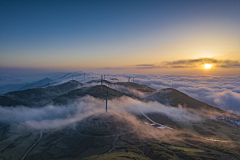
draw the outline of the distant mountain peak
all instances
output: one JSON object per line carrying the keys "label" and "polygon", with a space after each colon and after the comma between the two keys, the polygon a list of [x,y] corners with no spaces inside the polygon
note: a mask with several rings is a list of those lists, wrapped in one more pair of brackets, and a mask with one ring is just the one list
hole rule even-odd
{"label": "distant mountain peak", "polygon": [[32,83],[26,85],[18,89],[20,90],[31,89],[32,88],[41,87],[46,85],[53,81],[53,80],[47,77],[43,79]]}

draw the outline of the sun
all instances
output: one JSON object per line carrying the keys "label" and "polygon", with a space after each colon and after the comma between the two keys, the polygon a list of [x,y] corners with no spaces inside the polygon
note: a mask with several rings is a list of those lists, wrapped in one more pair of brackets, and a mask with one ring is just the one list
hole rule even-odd
{"label": "sun", "polygon": [[212,66],[212,64],[204,64],[204,69],[210,69]]}

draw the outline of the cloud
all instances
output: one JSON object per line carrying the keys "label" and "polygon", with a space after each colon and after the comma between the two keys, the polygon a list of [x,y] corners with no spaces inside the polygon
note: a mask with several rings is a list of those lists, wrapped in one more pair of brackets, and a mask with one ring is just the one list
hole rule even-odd
{"label": "cloud", "polygon": [[240,94],[238,93],[232,92],[231,90],[228,90],[224,91],[220,93],[216,93],[216,95],[214,101],[215,103],[223,109],[226,110],[230,110],[234,112],[240,112]]}
{"label": "cloud", "polygon": [[[231,76],[227,77],[223,76],[207,76],[185,75],[164,75],[158,74],[154,75],[150,74],[138,75],[134,75],[135,79],[134,81],[141,84],[147,85],[155,89],[160,89],[172,87],[172,83],[174,88],[196,99],[204,102],[227,111],[234,111],[234,113],[240,115],[240,107],[237,107],[237,105],[240,106],[238,102],[240,98],[240,76]],[[127,75],[120,75],[123,77],[129,76]]]}
{"label": "cloud", "polygon": [[157,65],[158,64],[143,64],[137,65],[135,66],[139,69],[144,69],[161,68],[198,68],[202,65],[207,63],[210,64],[214,65],[214,67],[223,68],[240,68],[240,61],[236,60],[222,60],[211,58],[201,58],[197,59],[191,59],[172,61],[164,61]]}
{"label": "cloud", "polygon": [[[86,96],[79,99],[75,102],[65,106],[55,106],[51,105],[40,108],[31,108],[22,106],[14,107],[0,107],[0,122],[8,123],[13,124],[22,124],[29,127],[33,129],[56,129],[68,126],[82,120],[87,117],[94,114],[99,113],[105,113],[105,101],[100,99],[89,96]],[[161,113],[166,115],[176,121],[199,121],[202,119],[184,109],[171,107],[167,107],[157,102],[143,102],[130,98],[126,97],[122,97],[108,101],[108,111],[117,113],[121,115],[127,115],[135,117],[135,114],[141,114],[141,110],[145,113]]]}
{"label": "cloud", "polygon": [[124,69],[122,68],[114,68],[105,67],[105,68],[102,69]]}
{"label": "cloud", "polygon": [[[111,82],[124,81],[128,81],[129,76],[135,77],[134,81],[141,84],[144,84],[156,89],[160,89],[172,87],[172,83],[174,88],[198,100],[205,102],[214,106],[228,111],[232,111],[236,114],[240,114],[240,93],[240,76],[233,76],[229,77],[219,76],[207,76],[183,75],[139,74],[132,75],[128,74],[117,75],[117,80]],[[85,117],[95,113],[104,112],[105,107],[98,107],[101,106],[105,106],[105,101],[88,96],[81,98],[76,102],[66,106],[55,106],[51,105],[40,108],[17,107],[13,108],[0,107],[0,122],[21,123],[35,129],[53,129],[63,127],[74,123],[80,121],[85,118]],[[129,113],[136,114],[140,114],[139,109],[140,107],[145,113],[154,112],[162,113],[173,119],[181,121],[191,121],[196,115],[184,110],[185,109],[167,107],[159,103],[146,103],[137,101],[130,98],[124,99],[115,99],[109,102],[109,110],[123,114]],[[117,85],[113,85],[109,86],[118,90],[135,95],[139,97],[145,97],[141,92]],[[89,87],[98,83],[92,83],[90,84],[86,83],[83,87]],[[112,76],[106,76],[106,80],[110,80]],[[84,76],[80,75],[78,79],[82,80]],[[87,80],[92,80],[89,76]]]}
{"label": "cloud", "polygon": [[147,69],[154,68],[158,68],[160,67],[153,64],[139,64],[135,66],[139,69]]}

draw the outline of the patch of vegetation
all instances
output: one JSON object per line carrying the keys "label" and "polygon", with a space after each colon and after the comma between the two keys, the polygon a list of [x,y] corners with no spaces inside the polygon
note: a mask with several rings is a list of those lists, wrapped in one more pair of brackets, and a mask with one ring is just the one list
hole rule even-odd
{"label": "patch of vegetation", "polygon": [[133,136],[132,138],[133,134],[126,134],[128,135],[119,136],[119,138],[118,139],[123,142],[125,142],[131,145],[135,145],[135,142]]}
{"label": "patch of vegetation", "polygon": [[200,156],[199,157],[203,160],[218,160],[216,158],[212,157]]}
{"label": "patch of vegetation", "polygon": [[215,121],[210,120],[207,122],[203,122],[203,125],[208,126],[214,127],[216,129],[220,129],[222,128],[218,126]]}
{"label": "patch of vegetation", "polygon": [[116,90],[108,87],[104,85],[102,87],[102,92],[101,89],[101,85],[96,85],[98,86],[89,87],[85,87],[78,89],[73,90],[67,93],[57,97],[53,99],[53,102],[56,104],[66,104],[70,101],[72,100],[76,100],[77,98],[86,96],[87,95],[94,96],[92,97],[97,98],[105,100],[106,98],[104,94],[106,94],[108,91],[108,97],[109,101],[111,99],[118,98],[122,96],[130,96],[126,94]]}
{"label": "patch of vegetation", "polygon": [[206,131],[207,130],[204,130],[200,127],[193,125],[194,130],[200,134],[204,136],[216,136],[214,133]]}
{"label": "patch of vegetation", "polygon": [[172,146],[168,148],[174,149],[183,150],[183,151],[192,152],[205,152],[203,150],[196,148],[189,148],[176,146]]}
{"label": "patch of vegetation", "polygon": [[192,134],[188,133],[181,133],[176,136],[180,137],[191,138],[196,137]]}
{"label": "patch of vegetation", "polygon": [[7,138],[9,136],[7,135],[10,129],[10,126],[6,124],[2,123],[0,123],[0,141],[1,141]]}
{"label": "patch of vegetation", "polygon": [[172,151],[161,146],[156,144],[151,144],[153,145],[148,144],[149,148],[147,152],[147,157],[148,155],[151,159],[156,160],[175,160],[175,158],[171,155],[174,155],[174,151],[173,153]]}
{"label": "patch of vegetation", "polygon": [[132,152],[137,154],[140,155],[144,155],[143,151],[142,151],[136,146],[131,145],[127,145],[126,148],[127,153],[128,152]]}
{"label": "patch of vegetation", "polygon": [[19,100],[13,99],[6,96],[0,96],[0,105],[3,106],[14,106],[23,105],[28,106],[28,104]]}
{"label": "patch of vegetation", "polygon": [[175,149],[173,150],[177,156],[185,160],[200,160],[202,159],[198,156],[192,153],[181,150]]}
{"label": "patch of vegetation", "polygon": [[149,158],[143,155],[139,155],[135,153],[131,152],[125,153],[127,152],[115,152],[117,153],[105,154],[92,156],[81,159],[84,160],[150,160]]}
{"label": "patch of vegetation", "polygon": [[201,146],[211,149],[215,150],[228,154],[235,156],[237,159],[240,159],[240,153],[239,152],[229,148],[221,146],[217,146],[209,144],[201,144]]}
{"label": "patch of vegetation", "polygon": [[149,97],[147,98],[151,99],[154,97],[158,97],[157,99],[153,99],[159,102],[164,104],[168,104],[171,106],[178,107],[180,103],[183,107],[184,106],[187,108],[198,109],[202,109],[216,111],[222,112],[221,111],[220,109],[207,104],[207,103],[202,102],[195,99],[175,89],[171,88],[164,88],[155,93]]}
{"label": "patch of vegetation", "polygon": [[123,85],[122,86],[131,88],[135,89],[139,91],[149,93],[157,91],[156,90],[148,86],[132,82],[119,82],[115,84],[119,85]]}

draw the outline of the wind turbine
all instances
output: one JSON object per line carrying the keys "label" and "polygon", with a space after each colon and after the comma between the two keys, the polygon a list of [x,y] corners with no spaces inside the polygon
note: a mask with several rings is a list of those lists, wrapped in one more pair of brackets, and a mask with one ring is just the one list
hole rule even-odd
{"label": "wind turbine", "polygon": [[102,90],[102,75],[101,77],[101,92]]}
{"label": "wind turbine", "polygon": [[108,91],[108,87],[107,90],[107,94],[105,94],[106,98],[106,116],[107,114],[107,101]]}
{"label": "wind turbine", "polygon": [[105,79],[105,73],[104,75],[104,81]]}

